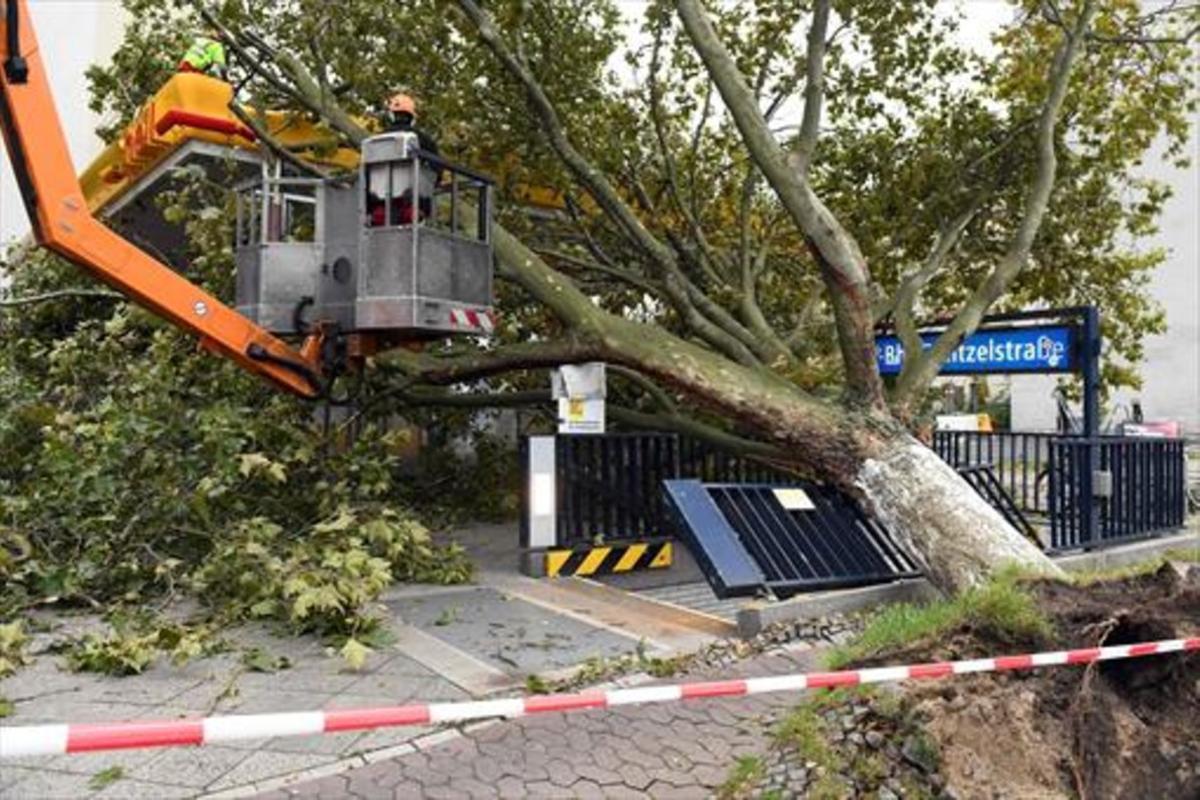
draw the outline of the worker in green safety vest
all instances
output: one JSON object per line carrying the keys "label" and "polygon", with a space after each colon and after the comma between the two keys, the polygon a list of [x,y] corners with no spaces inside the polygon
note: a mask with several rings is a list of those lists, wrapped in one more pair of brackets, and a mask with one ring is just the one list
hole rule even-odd
{"label": "worker in green safety vest", "polygon": [[225,80],[227,76],[227,64],[225,48],[214,30],[205,35],[197,36],[183,56],[178,67],[179,72],[192,72],[204,74]]}

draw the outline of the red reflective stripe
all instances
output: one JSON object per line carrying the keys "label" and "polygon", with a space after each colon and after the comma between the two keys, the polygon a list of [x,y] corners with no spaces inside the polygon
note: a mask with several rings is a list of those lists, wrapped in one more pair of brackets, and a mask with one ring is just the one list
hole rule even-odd
{"label": "red reflective stripe", "polygon": [[1192,638],[1185,640],[1184,645],[1184,650],[1200,650],[1200,638]]}
{"label": "red reflective stripe", "polygon": [[69,726],[66,752],[73,753],[101,750],[195,744],[203,743],[203,720],[180,720],[171,721],[137,722],[109,724],[79,724]]}
{"label": "red reflective stripe", "polygon": [[1085,649],[1069,651],[1067,655],[1067,664],[1089,663],[1097,660],[1101,653],[1100,648],[1093,648],[1089,649]]}
{"label": "red reflective stripe", "polygon": [[603,708],[607,706],[607,698],[605,693],[597,691],[562,695],[531,696],[524,699],[525,713],[537,713],[563,711],[592,708]]}
{"label": "red reflective stripe", "polygon": [[1159,646],[1155,643],[1151,643],[1149,644],[1136,644],[1129,647],[1129,656],[1140,656],[1158,653]]}
{"label": "red reflective stripe", "polygon": [[909,677],[914,679],[937,678],[944,677],[953,674],[953,665],[948,662],[920,664],[909,667]]}
{"label": "red reflective stripe", "polygon": [[171,109],[155,125],[156,134],[162,135],[176,126],[183,125],[233,136],[239,136],[251,142],[256,141],[256,134],[247,127],[229,120],[204,115],[178,109]]}
{"label": "red reflective stripe", "polygon": [[384,726],[426,724],[430,722],[430,711],[428,705],[411,705],[405,706],[361,709],[329,710],[324,712],[324,731],[329,732],[374,728]]}
{"label": "red reflective stripe", "polygon": [[691,698],[733,696],[745,695],[747,691],[747,683],[743,680],[731,680],[727,681],[707,682],[688,684],[681,686],[681,698]]}
{"label": "red reflective stripe", "polygon": [[842,671],[844,672],[820,673],[814,673],[807,676],[805,685],[809,688],[818,688],[855,685],[860,684],[860,674],[855,671]]}
{"label": "red reflective stripe", "polygon": [[1002,670],[1025,669],[1032,667],[1033,660],[1031,655],[1019,655],[1021,656],[995,657],[995,665],[996,670]]}

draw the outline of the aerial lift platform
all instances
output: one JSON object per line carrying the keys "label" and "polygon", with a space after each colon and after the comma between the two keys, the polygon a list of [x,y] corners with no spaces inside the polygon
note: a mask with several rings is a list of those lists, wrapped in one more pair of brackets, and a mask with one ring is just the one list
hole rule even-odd
{"label": "aerial lift platform", "polygon": [[[37,242],[73,262],[153,312],[198,336],[202,345],[296,395],[322,397],[347,361],[379,350],[459,333],[486,334],[492,331],[491,182],[484,176],[421,151],[413,133],[380,134],[365,141],[361,151],[339,146],[332,134],[296,115],[269,111],[261,121],[271,136],[309,160],[351,172],[334,180],[301,179],[285,175],[262,156],[254,133],[230,110],[233,88],[203,75],[177,75],[148,102],[122,136],[107,148],[80,179],[74,173],[25,0],[4,0],[0,25],[0,116],[6,145]],[[236,311],[181,275],[180,231],[160,219],[153,198],[168,184],[175,169],[193,164],[221,170],[237,185],[239,214],[235,252],[238,269]],[[127,228],[163,257],[149,254],[113,228]]]}

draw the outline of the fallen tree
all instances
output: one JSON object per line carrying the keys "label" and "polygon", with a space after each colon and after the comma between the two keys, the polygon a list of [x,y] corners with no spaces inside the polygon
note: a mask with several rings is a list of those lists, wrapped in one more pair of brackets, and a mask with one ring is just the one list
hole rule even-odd
{"label": "fallen tree", "polygon": [[[304,3],[291,28],[268,11],[202,12],[233,47],[245,90],[298,105],[356,144],[368,133],[351,114],[379,95],[390,48],[407,53],[422,36],[432,82],[454,89],[465,159],[479,153],[474,138],[490,125],[493,162],[506,143],[529,157],[512,172],[550,181],[562,191],[565,234],[549,232],[511,208],[494,232],[499,275],[521,293],[506,293],[515,321],[499,342],[381,358],[374,388],[400,401],[437,402],[431,388],[479,382],[562,364],[601,360],[627,369],[640,400],[627,419],[718,439],[723,446],[835,483],[859,496],[918,557],[933,583],[950,592],[975,584],[1001,563],[1054,575],[1057,569],[907,430],[944,360],[995,304],[1052,295],[1047,276],[1021,284],[1036,250],[1042,267],[1061,245],[1056,236],[1092,234],[1089,253],[1105,252],[1112,241],[1051,210],[1064,154],[1069,158],[1075,214],[1104,192],[1104,170],[1128,169],[1185,105],[1179,37],[1155,34],[1150,25],[1174,25],[1172,14],[1140,15],[1133,5],[1113,2],[1029,3],[1007,32],[1000,65],[989,65],[951,45],[926,3],[788,5],[784,11],[734,3],[707,10],[696,0],[650,3],[644,24],[651,44],[636,53],[644,84],[626,92],[584,84],[585,109],[563,92],[562,77],[602,78],[618,24],[607,4],[460,1],[448,22],[444,5],[406,9],[349,4],[334,18]],[[1123,102],[1136,97],[1164,114],[1107,137],[1097,132],[1122,119],[1092,94],[1111,89],[1112,77],[1089,74],[1125,59]],[[899,379],[887,387],[875,368],[874,333],[879,321],[891,320],[910,353]],[[953,321],[930,350],[921,352],[915,320],[930,311],[948,312]],[[852,204],[873,201],[870,183],[894,203],[860,221]],[[467,86],[494,97],[478,120],[468,119]],[[796,96],[799,125],[780,133],[771,121]],[[513,399],[503,394],[453,395],[455,403],[495,404]],[[952,81],[967,72],[986,89],[955,93]],[[893,150],[896,161],[863,165],[873,147]],[[1129,77],[1151,69],[1158,94]],[[906,187],[882,185],[901,170],[914,177]],[[920,97],[926,76],[938,83],[934,99]],[[1163,198],[1155,194],[1138,214],[1155,214]],[[377,60],[351,44],[381,48]],[[437,62],[437,47],[454,55]]]}

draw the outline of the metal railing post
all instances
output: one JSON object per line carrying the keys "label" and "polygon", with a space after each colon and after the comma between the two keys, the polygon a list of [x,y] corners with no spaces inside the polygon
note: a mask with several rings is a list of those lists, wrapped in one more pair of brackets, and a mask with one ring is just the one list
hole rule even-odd
{"label": "metal railing post", "polygon": [[1083,321],[1082,332],[1081,370],[1083,381],[1083,419],[1086,462],[1080,482],[1082,539],[1085,544],[1094,545],[1100,542],[1100,510],[1095,495],[1095,479],[1099,464],[1100,431],[1099,427],[1100,355],[1100,321],[1098,309],[1094,306],[1086,306],[1081,312]]}

